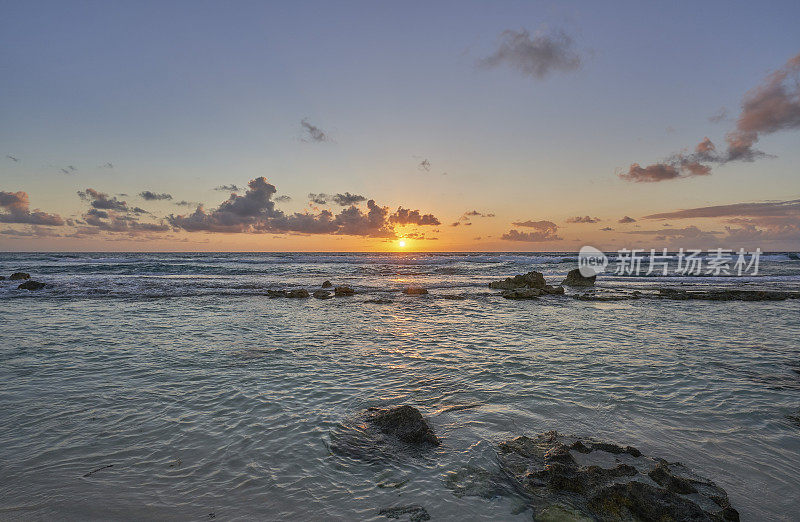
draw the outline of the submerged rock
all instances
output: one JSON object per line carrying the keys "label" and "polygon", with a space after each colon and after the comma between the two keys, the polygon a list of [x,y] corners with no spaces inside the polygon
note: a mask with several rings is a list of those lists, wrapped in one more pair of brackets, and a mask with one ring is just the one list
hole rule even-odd
{"label": "submerged rock", "polygon": [[8,278],[11,280],[25,280],[30,279],[30,275],[28,273],[20,272],[15,272]]}
{"label": "submerged rock", "polygon": [[534,510],[534,520],[548,519],[547,513],[564,512],[571,514],[567,519],[612,520],[649,520],[738,521],[738,513],[731,507],[725,491],[710,481],[696,475],[683,465],[645,456],[637,449],[629,446],[625,447],[588,438],[583,439],[561,435],[556,432],[546,432],[531,438],[523,436],[500,443],[497,452],[501,467],[517,488],[528,496]]}
{"label": "submerged rock", "polygon": [[405,442],[416,444],[425,444],[440,445],[439,440],[422,415],[416,408],[406,405],[396,407],[390,408],[368,408],[366,421],[384,433],[392,435]]}
{"label": "submerged rock", "polygon": [[408,521],[413,522],[420,522],[430,520],[431,518],[427,511],[421,506],[414,504],[415,505],[398,506],[380,509],[377,515],[382,515],[392,519],[399,519],[406,516]]}
{"label": "submerged rock", "polygon": [[305,289],[295,289],[293,290],[287,290],[285,293],[285,297],[290,298],[307,298],[310,296],[309,292]]}
{"label": "submerged rock", "polygon": [[334,292],[335,296],[339,297],[346,296],[351,296],[355,294],[355,292],[352,288],[345,286],[339,286],[334,289]]}
{"label": "submerged rock", "polygon": [[418,287],[406,287],[402,292],[407,295],[423,295],[428,294],[428,290],[424,288]]}
{"label": "submerged rock", "polygon": [[331,292],[324,290],[315,290],[312,295],[316,298],[319,299],[330,299],[333,297],[331,293]]}
{"label": "submerged rock", "polygon": [[47,285],[44,283],[32,280],[28,280],[18,286],[18,289],[25,290],[33,291],[34,290],[38,290],[45,287]]}
{"label": "submerged rock", "polygon": [[719,289],[711,290],[688,290],[664,288],[659,290],[659,295],[664,298],[678,300],[687,300],[740,301],[771,301],[791,299],[800,299],[800,292],[786,291],[758,290]]}
{"label": "submerged rock", "polygon": [[333,286],[331,282],[328,280],[327,280],[323,282],[321,286],[323,288],[330,288]]}
{"label": "submerged rock", "polygon": [[560,284],[569,286],[582,287],[593,286],[595,283],[596,275],[590,277],[586,277],[582,275],[579,269],[574,269],[569,271],[566,277]]}

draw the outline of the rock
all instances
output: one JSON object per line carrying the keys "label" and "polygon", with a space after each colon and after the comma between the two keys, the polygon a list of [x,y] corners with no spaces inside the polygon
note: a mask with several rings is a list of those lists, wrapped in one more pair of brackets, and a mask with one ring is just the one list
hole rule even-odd
{"label": "rock", "polygon": [[329,291],[323,290],[315,290],[312,295],[316,298],[319,299],[329,299],[333,297],[331,293]]}
{"label": "rock", "polygon": [[590,277],[586,277],[582,275],[579,269],[574,269],[569,271],[566,277],[562,282],[561,285],[580,287],[593,286],[595,283],[596,275]]}
{"label": "rock", "polygon": [[461,498],[465,496],[474,496],[489,499],[510,494],[512,491],[503,480],[502,474],[473,466],[465,466],[458,470],[449,472],[445,477],[444,481],[447,488],[451,490],[456,497]]}
{"label": "rock", "polygon": [[330,288],[333,286],[331,282],[328,280],[327,280],[323,282],[321,286],[323,288]]}
{"label": "rock", "polygon": [[5,277],[5,276],[0,276],[0,281],[7,279]]}
{"label": "rock", "polygon": [[519,289],[507,290],[502,292],[502,297],[509,299],[517,300],[524,299],[533,299],[545,294],[545,290],[534,288],[517,288]]}
{"label": "rock", "polygon": [[394,436],[403,441],[414,444],[429,444],[437,446],[441,443],[422,415],[416,408],[406,405],[386,409],[378,408],[368,408],[366,421],[376,427],[382,432]]}
{"label": "rock", "polygon": [[392,519],[399,519],[404,516],[408,516],[407,520],[410,522],[420,522],[430,520],[431,518],[427,511],[422,507],[418,505],[408,505],[406,506],[398,506],[380,509],[377,515],[382,515]]}
{"label": "rock", "polygon": [[30,275],[27,273],[21,272],[17,272],[12,274],[9,278],[11,280],[25,280],[30,279]]}
{"label": "rock", "polygon": [[346,296],[351,296],[355,294],[355,292],[352,288],[344,286],[339,286],[334,289],[334,292],[335,296],[339,297]]}
{"label": "rock", "polygon": [[545,293],[552,295],[562,295],[565,293],[565,289],[561,286],[554,287],[552,286],[546,285],[543,289]]}
{"label": "rock", "polygon": [[535,510],[534,520],[547,519],[539,515],[542,505],[555,514],[566,508],[570,519],[609,520],[656,520],[729,521],[738,520],[738,513],[731,507],[726,492],[712,482],[698,476],[682,465],[642,455],[636,448],[585,438],[568,437],[552,431],[532,437],[520,437],[500,443],[497,450],[500,466],[516,488],[527,495]]}
{"label": "rock", "polygon": [[501,281],[494,281],[489,283],[489,288],[495,289],[510,290],[521,288],[543,288],[547,286],[543,276],[540,272],[532,271],[526,274],[514,276]]}
{"label": "rock", "polygon": [[45,287],[47,284],[32,280],[28,280],[18,286],[18,289],[31,291],[38,290]]}
{"label": "rock", "polygon": [[271,298],[276,298],[285,297],[287,293],[283,290],[267,290],[267,295]]}
{"label": "rock", "polygon": [[790,299],[800,299],[800,292],[787,291],[755,290],[720,289],[712,290],[688,290],[664,288],[659,289],[659,295],[664,298],[678,300],[746,301],[774,301]]}
{"label": "rock", "polygon": [[308,298],[310,294],[307,290],[303,289],[295,289],[293,290],[289,290],[285,291],[285,297],[290,298]]}
{"label": "rock", "polygon": [[410,295],[423,295],[428,294],[428,290],[424,288],[418,287],[408,287],[403,290],[403,294]]}

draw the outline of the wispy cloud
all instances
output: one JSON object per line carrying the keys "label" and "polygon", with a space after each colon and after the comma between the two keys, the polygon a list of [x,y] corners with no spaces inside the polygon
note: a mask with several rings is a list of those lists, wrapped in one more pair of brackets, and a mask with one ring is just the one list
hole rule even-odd
{"label": "wispy cloud", "polygon": [[543,220],[537,221],[529,220],[513,222],[512,225],[519,227],[534,229],[529,232],[523,232],[513,229],[501,236],[501,240],[528,242],[540,242],[561,240],[557,233],[559,227],[551,221]]}
{"label": "wispy cloud", "polygon": [[711,173],[712,166],[735,161],[752,161],[769,156],[754,147],[761,137],[783,130],[791,130],[800,129],[800,53],[792,58],[781,68],[768,75],[760,85],[745,94],[742,103],[742,109],[737,119],[735,128],[725,136],[726,148],[720,151],[708,137],[699,142],[692,152],[682,152],[674,154],[663,161],[643,167],[636,163],[632,164],[627,171],[618,174],[621,179],[636,182],[653,182],[707,175]]}
{"label": "wispy cloud", "polygon": [[532,36],[527,30],[523,29],[519,31],[511,30],[503,31],[500,36],[499,46],[491,55],[478,61],[479,67],[492,68],[504,65],[516,70],[524,75],[537,79],[542,79],[556,72],[567,72],[576,70],[581,66],[582,58],[579,53],[574,50],[572,38],[562,31],[551,34],[538,33]]}
{"label": "wispy cloud", "polygon": [[167,193],[158,193],[151,191],[146,190],[139,193],[140,197],[145,200],[150,201],[173,200],[173,196]]}
{"label": "wispy cloud", "polygon": [[601,221],[600,218],[595,217],[591,217],[587,215],[585,216],[578,216],[567,218],[565,222],[574,224],[579,223],[596,223]]}
{"label": "wispy cloud", "polygon": [[329,135],[317,126],[310,123],[306,117],[300,122],[303,133],[302,141],[319,143],[322,142],[328,142],[332,141]]}

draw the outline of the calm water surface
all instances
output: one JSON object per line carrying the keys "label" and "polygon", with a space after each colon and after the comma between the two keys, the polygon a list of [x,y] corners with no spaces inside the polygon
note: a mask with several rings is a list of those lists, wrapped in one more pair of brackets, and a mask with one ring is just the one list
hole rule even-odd
{"label": "calm water surface", "polygon": [[[792,520],[800,510],[800,301],[762,302],[671,301],[652,298],[606,302],[580,301],[566,297],[508,302],[486,287],[486,281],[536,269],[556,284],[576,261],[567,254],[379,255],[267,254],[0,254],[0,274],[23,270],[53,285],[37,293],[19,291],[8,280],[0,283],[0,519],[107,518],[216,519],[379,519],[379,508],[409,504],[423,505],[434,519],[531,520],[519,497],[456,497],[446,484],[447,476],[467,465],[496,469],[494,445],[505,438],[552,429],[634,445],[647,454],[680,461],[724,487],[745,520]],[[368,406],[416,404],[430,419],[443,444],[426,455],[371,464],[329,452],[330,433],[339,423]],[[602,278],[598,292],[618,295],[636,288],[646,293],[659,286],[730,286],[800,289],[800,262],[793,253],[765,257],[760,275],[748,278]],[[266,288],[317,287],[325,279],[355,287],[359,295],[328,300],[267,299]],[[416,298],[397,292],[412,283],[428,287],[431,295]]]}

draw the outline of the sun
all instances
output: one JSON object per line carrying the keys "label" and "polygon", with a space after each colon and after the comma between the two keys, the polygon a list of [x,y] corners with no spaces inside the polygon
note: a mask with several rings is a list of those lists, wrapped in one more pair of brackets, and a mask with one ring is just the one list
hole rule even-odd
{"label": "sun", "polygon": [[406,242],[404,240],[400,240],[398,243],[398,245],[400,248],[404,248],[406,246]]}

